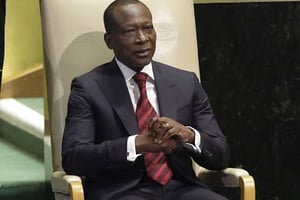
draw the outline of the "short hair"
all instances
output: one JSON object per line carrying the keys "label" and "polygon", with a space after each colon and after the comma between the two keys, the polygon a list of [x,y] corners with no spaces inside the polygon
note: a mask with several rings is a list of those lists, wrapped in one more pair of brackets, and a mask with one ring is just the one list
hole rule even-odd
{"label": "short hair", "polygon": [[107,33],[113,32],[112,31],[114,23],[114,21],[113,17],[114,11],[117,7],[130,4],[135,4],[140,3],[144,5],[141,1],[137,0],[116,0],[109,4],[108,6],[105,10],[103,16],[104,26]]}

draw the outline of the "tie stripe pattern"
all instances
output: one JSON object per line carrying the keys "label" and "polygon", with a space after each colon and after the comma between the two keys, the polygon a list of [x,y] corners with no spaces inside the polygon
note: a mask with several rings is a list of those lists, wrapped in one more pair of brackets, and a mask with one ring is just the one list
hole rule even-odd
{"label": "tie stripe pattern", "polygon": [[[148,75],[141,72],[136,74],[133,78],[137,84],[139,88],[140,92],[140,97],[137,104],[136,114],[140,131],[140,133],[147,133],[148,127],[150,121],[153,117],[157,116],[157,114],[147,98],[146,87],[146,82]],[[161,153],[144,153],[144,159],[147,175],[155,181],[163,185],[167,184],[173,175],[172,171],[167,164],[165,154],[161,152]]]}

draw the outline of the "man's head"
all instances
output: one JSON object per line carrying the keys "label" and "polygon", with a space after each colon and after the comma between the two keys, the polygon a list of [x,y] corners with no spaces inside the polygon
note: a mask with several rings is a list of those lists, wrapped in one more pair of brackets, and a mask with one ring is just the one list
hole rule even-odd
{"label": "man's head", "polygon": [[156,46],[156,33],[153,26],[152,17],[151,13],[147,6],[141,2],[137,0],[116,0],[110,4],[107,8],[104,13],[104,23],[106,31],[105,37],[105,41],[108,47],[113,50],[115,55],[118,59],[129,67],[136,71],[141,70],[146,64],[150,63],[154,54]]}

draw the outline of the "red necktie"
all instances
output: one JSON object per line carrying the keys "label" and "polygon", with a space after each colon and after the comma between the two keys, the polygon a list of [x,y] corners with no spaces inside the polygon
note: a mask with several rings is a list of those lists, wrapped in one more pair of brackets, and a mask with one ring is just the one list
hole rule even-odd
{"label": "red necktie", "polygon": [[[141,72],[136,74],[133,78],[138,85],[140,92],[140,97],[137,104],[136,114],[140,131],[140,133],[147,133],[148,127],[150,121],[153,117],[157,116],[157,114],[147,98],[146,89],[146,82],[148,75]],[[167,164],[165,154],[161,152],[162,153],[144,153],[144,159],[147,175],[157,182],[163,185],[167,184],[171,178],[173,174],[171,170]]]}

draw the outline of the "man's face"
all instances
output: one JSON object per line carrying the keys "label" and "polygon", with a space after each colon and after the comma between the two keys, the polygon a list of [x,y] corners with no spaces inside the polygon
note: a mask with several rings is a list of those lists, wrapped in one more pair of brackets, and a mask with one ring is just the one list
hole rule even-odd
{"label": "man's face", "polygon": [[129,67],[136,71],[141,70],[145,65],[150,63],[154,54],[156,45],[156,33],[153,26],[152,20],[152,16],[150,12],[143,4],[138,3],[136,4],[130,4],[125,6],[121,6],[115,9],[113,16],[114,20],[114,24],[111,32],[105,35],[105,39],[106,43],[109,48],[113,49],[115,55],[118,59]]}

